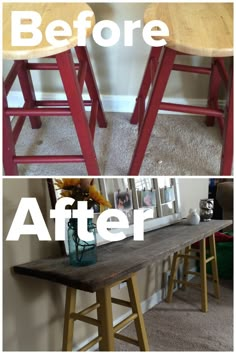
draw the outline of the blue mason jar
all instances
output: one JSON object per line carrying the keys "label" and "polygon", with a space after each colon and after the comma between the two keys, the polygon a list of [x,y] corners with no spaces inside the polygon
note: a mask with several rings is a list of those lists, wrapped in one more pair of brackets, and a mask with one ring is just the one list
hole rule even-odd
{"label": "blue mason jar", "polygon": [[68,240],[69,256],[70,264],[74,266],[85,266],[90,265],[96,263],[97,259],[96,250],[96,227],[92,220],[93,219],[88,219],[87,226],[87,230],[93,234],[94,238],[92,241],[84,241],[80,239],[77,232],[77,228],[78,220],[71,218],[68,223]]}

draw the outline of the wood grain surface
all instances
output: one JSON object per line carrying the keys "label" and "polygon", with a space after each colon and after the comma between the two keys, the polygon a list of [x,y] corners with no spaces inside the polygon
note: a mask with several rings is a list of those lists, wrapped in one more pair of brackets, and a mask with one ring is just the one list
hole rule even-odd
{"label": "wood grain surface", "polygon": [[165,38],[168,47],[187,54],[211,57],[224,57],[233,56],[233,3],[218,3],[214,2],[198,3],[162,3],[153,3],[146,8],[144,16],[144,24],[152,20],[161,20],[166,23],[169,29],[170,36]]}
{"label": "wood grain surface", "polygon": [[[86,3],[74,2],[76,3],[36,3],[32,2],[30,3],[3,3],[3,12],[2,16],[3,20],[3,51],[2,49],[4,59],[21,59],[40,58],[45,57],[63,52],[77,45],[78,30],[73,27],[73,21],[77,20],[77,18],[81,11],[93,11]],[[38,27],[41,31],[43,36],[40,44],[34,47],[20,46],[12,46],[11,43],[12,28],[11,23],[11,15],[12,11],[36,11],[41,15],[42,21],[41,25]],[[49,23],[55,20],[61,20],[67,22],[70,26],[72,30],[72,36],[68,37],[59,36],[58,40],[67,39],[68,43],[65,45],[56,47],[48,43],[45,36],[45,30]],[[94,15],[91,19],[91,28],[85,30],[88,38],[91,34],[95,23],[95,18]],[[29,33],[21,33],[22,38],[29,38],[33,35]]]}
{"label": "wood grain surface", "polygon": [[21,265],[12,267],[16,273],[35,277],[59,283],[74,288],[84,290],[90,292],[94,292],[103,287],[111,284],[124,278],[132,273],[136,272],[149,265],[163,260],[169,255],[213,234],[214,233],[232,224],[232,220],[213,220],[209,222],[202,222],[198,225],[188,225],[183,220],[179,223],[149,232],[144,235],[144,241],[134,241],[132,237],[119,242],[110,243],[97,248],[97,252],[98,260],[96,264],[84,267],[78,267],[70,266],[68,257],[44,259],[37,260]]}

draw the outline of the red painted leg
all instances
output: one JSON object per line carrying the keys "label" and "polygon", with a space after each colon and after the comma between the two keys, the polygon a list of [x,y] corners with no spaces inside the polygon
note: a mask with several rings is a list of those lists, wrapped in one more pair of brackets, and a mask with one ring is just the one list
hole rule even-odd
{"label": "red painted leg", "polygon": [[100,173],[97,160],[89,127],[83,104],[82,95],[79,84],[77,79],[71,52],[70,50],[63,53],[56,55],[58,66],[64,87],[71,113],[74,124],[85,162],[87,169],[88,175],[100,175]]}
{"label": "red painted leg", "polygon": [[139,117],[143,116],[145,108],[145,101],[150,87],[152,82],[152,80],[154,80],[155,73],[158,66],[158,62],[162,49],[162,47],[153,47],[151,50],[145,70],[144,74],[136,102],[133,114],[132,115],[130,122],[132,124],[137,124],[139,121]]}
{"label": "red painted leg", "polygon": [[[35,107],[35,103],[36,99],[32,80],[31,75],[29,70],[27,70],[27,61],[22,61],[20,66],[18,70],[18,76],[22,92],[25,102],[25,108],[31,108]],[[38,115],[33,117],[28,117],[30,118],[31,126],[34,129],[38,129],[40,128],[42,124],[41,119]]]}
{"label": "red painted leg", "polygon": [[221,161],[221,165],[220,174],[226,176],[232,175],[233,153],[233,68],[232,66],[232,71],[230,77],[228,95],[228,99],[225,111],[224,133],[223,140],[222,154]]}
{"label": "red painted leg", "polygon": [[6,110],[8,106],[7,103],[6,93],[4,85],[3,86],[3,133],[2,131],[3,137],[2,136],[3,142],[3,161],[4,169],[5,173],[7,176],[18,175],[18,172],[16,163],[14,163],[13,158],[15,155],[15,151],[14,140],[11,126],[10,117],[5,114],[5,110]]}
{"label": "red painted leg", "polygon": [[79,61],[79,62],[84,61],[87,63],[87,69],[86,76],[85,80],[88,91],[92,100],[98,102],[98,110],[97,119],[99,127],[103,128],[107,127],[107,122],[104,113],[103,108],[98,89],[93,71],[91,63],[88,52],[86,47],[77,47],[79,46],[75,47],[76,54]]}
{"label": "red painted leg", "polygon": [[129,175],[138,175],[139,173],[144,156],[150,137],[156,118],[163,95],[175,60],[176,52],[166,47],[165,49],[162,60],[154,82],[153,87],[148,104],[145,116],[141,126],[132,160],[129,171]]}
{"label": "red painted leg", "polygon": [[[208,101],[208,107],[210,108],[214,108],[218,109],[218,104],[219,90],[221,82],[221,79],[220,74],[217,67],[217,60],[218,59],[214,58],[212,60],[211,73],[209,86]],[[209,126],[213,126],[215,122],[215,117],[210,116],[206,116],[206,125]]]}

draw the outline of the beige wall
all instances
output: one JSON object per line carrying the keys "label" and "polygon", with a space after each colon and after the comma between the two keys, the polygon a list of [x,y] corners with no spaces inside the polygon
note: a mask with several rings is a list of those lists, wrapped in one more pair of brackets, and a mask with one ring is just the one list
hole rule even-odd
{"label": "beige wall", "polygon": [[[3,267],[3,340],[4,350],[11,351],[61,351],[61,345],[63,326],[63,317],[65,294],[65,287],[42,280],[16,275],[12,272],[12,266],[44,257],[60,255],[59,247],[56,242],[39,242],[36,236],[21,236],[19,241],[5,241],[9,229],[16,211],[19,202],[22,197],[36,197],[52,237],[54,233],[54,225],[52,220],[48,218],[50,206],[47,190],[46,180],[21,178],[23,179],[3,179],[3,186]],[[156,290],[161,288],[162,272],[168,268],[170,259],[160,265],[154,264],[138,273],[139,287],[141,300],[148,299]],[[187,210],[191,207],[197,207],[200,198],[207,197],[208,179],[180,179],[180,192],[183,210]],[[74,343],[79,343],[93,334],[94,327],[81,324]],[[77,301],[79,310],[90,304],[94,301],[94,295],[78,291]],[[117,297],[126,297],[126,287],[120,291],[117,287],[114,291]],[[115,306],[115,317],[122,315]]]}
{"label": "beige wall", "polygon": [[199,203],[200,199],[207,198],[208,196],[208,179],[206,178],[180,178],[179,180],[179,184],[181,203],[181,209],[182,217],[186,217],[189,213],[189,209],[197,209],[198,213],[199,211]]}
{"label": "beige wall", "polygon": [[[100,91],[102,95],[115,95],[136,96],[144,70],[150,48],[142,39],[141,29],[134,32],[134,47],[124,47],[122,40],[124,36],[123,31],[123,24],[124,20],[142,20],[144,11],[148,3],[90,3],[91,6],[95,13],[97,21],[106,20],[110,20],[114,21],[120,26],[121,32],[121,40],[115,46],[108,48],[99,47],[91,38],[88,45],[89,50],[96,75]],[[173,72],[165,93],[165,97],[199,98],[198,99],[205,98],[208,90],[208,78],[204,75],[191,75],[190,81],[188,74]],[[36,90],[44,92],[60,92],[62,90],[59,77],[54,72],[50,73],[40,73],[34,72]],[[184,63],[197,65],[208,64],[210,60],[201,58],[183,56],[185,57],[179,57],[178,61]],[[6,74],[9,68],[9,63],[4,63],[4,74]],[[15,90],[18,90],[18,86],[15,86]]]}

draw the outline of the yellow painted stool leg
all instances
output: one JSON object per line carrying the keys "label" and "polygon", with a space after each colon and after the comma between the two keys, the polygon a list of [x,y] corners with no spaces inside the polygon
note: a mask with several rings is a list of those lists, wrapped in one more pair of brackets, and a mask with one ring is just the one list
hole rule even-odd
{"label": "yellow painted stool leg", "polygon": [[75,320],[71,318],[71,313],[75,313],[76,301],[76,289],[71,288],[67,286],[66,293],[66,299],[65,308],[64,321],[63,342],[62,351],[72,351],[73,341],[74,321]]}
{"label": "yellow painted stool leg", "polygon": [[98,327],[99,336],[103,337],[102,338],[102,339],[99,343],[99,351],[114,351],[115,347],[114,342],[113,323],[112,312],[111,291],[110,287],[105,287],[100,290],[97,291],[97,301],[100,305],[100,306],[97,310],[98,315],[98,319],[100,323]]}
{"label": "yellow painted stool leg", "polygon": [[211,262],[212,269],[213,281],[215,296],[217,298],[221,297],[220,296],[219,280],[218,273],[217,260],[216,249],[215,240],[215,236],[213,233],[213,235],[209,237],[210,252],[211,254],[214,258]]}
{"label": "yellow painted stool leg", "polygon": [[149,351],[149,347],[146,330],[145,326],[142,312],[140,303],[138,287],[136,274],[133,274],[127,281],[127,285],[131,304],[133,312],[133,313],[137,313],[138,317],[134,320],[138,339],[139,345],[141,351]]}
{"label": "yellow painted stool leg", "polygon": [[188,255],[190,254],[191,246],[187,246],[185,249],[185,253],[183,269],[183,278],[184,282],[182,288],[184,291],[186,288],[186,283],[188,278],[189,264],[189,259]]}
{"label": "yellow painted stool leg", "polygon": [[168,291],[166,299],[166,302],[170,303],[172,300],[174,284],[174,280],[175,278],[178,265],[178,252],[175,252],[173,257],[171,270],[170,279],[168,287]]}
{"label": "yellow painted stool leg", "polygon": [[203,312],[207,312],[208,310],[208,301],[207,286],[207,282],[206,263],[206,239],[204,239],[200,241],[200,269],[201,289],[201,300],[202,310]]}

